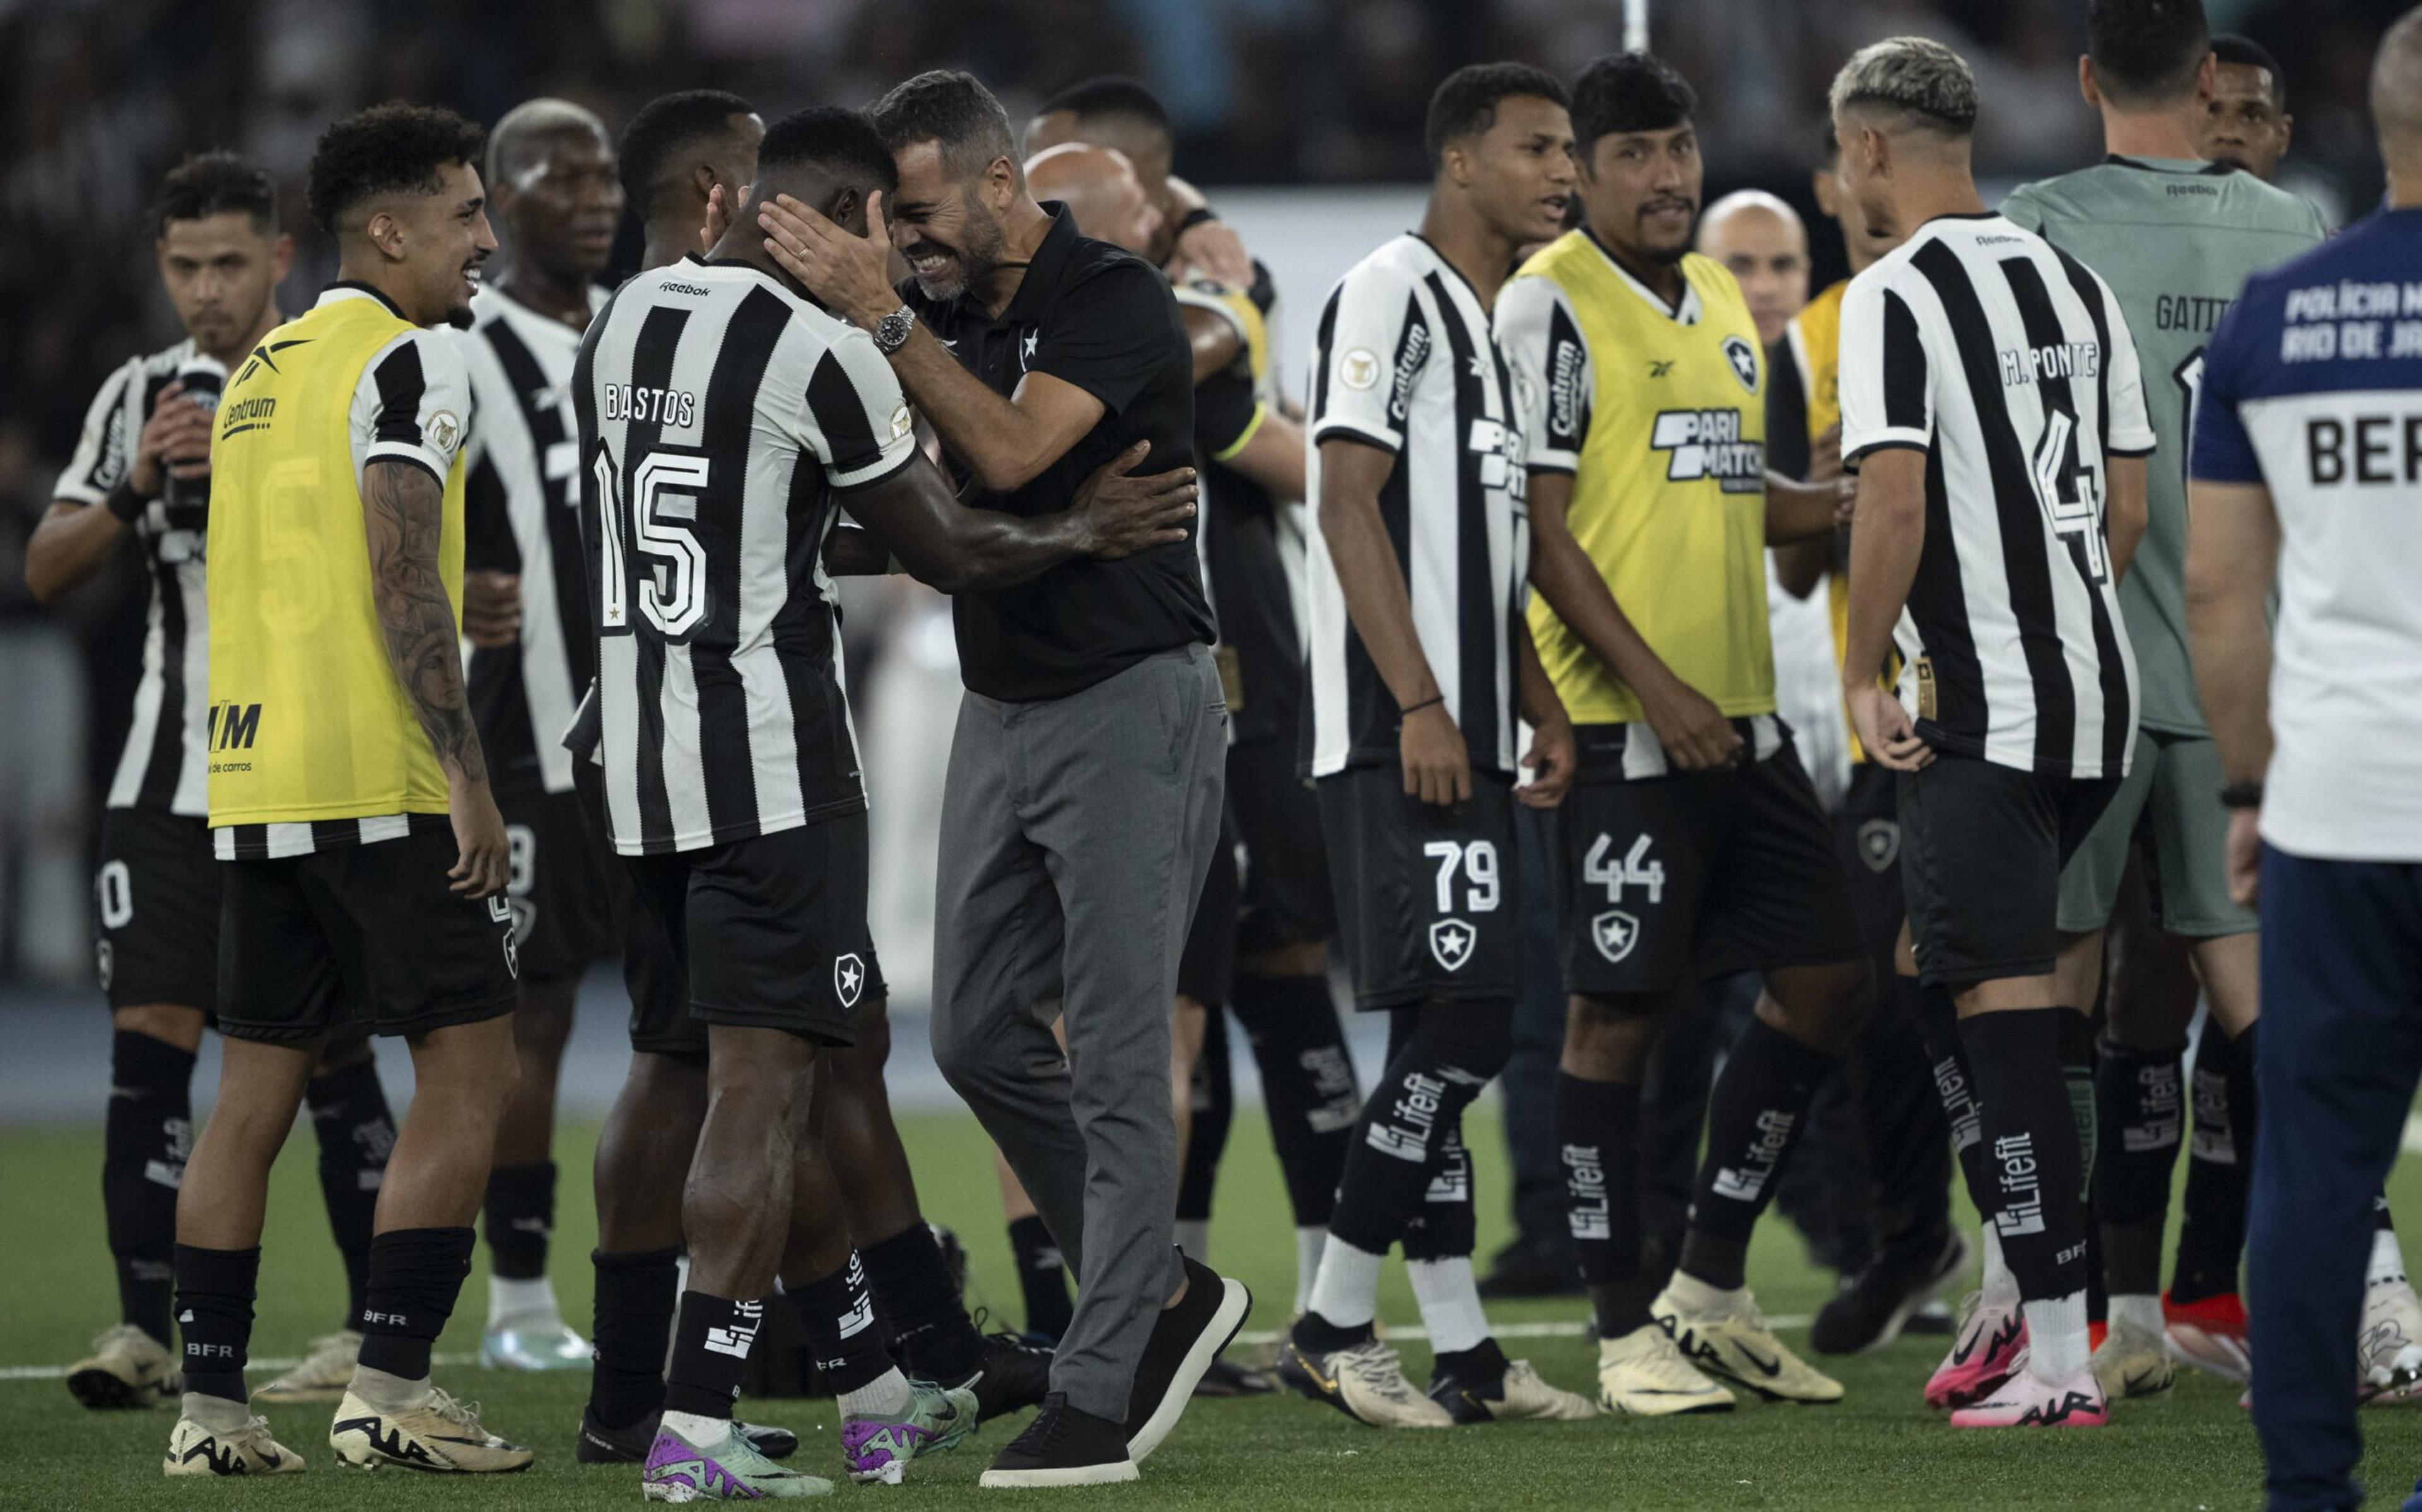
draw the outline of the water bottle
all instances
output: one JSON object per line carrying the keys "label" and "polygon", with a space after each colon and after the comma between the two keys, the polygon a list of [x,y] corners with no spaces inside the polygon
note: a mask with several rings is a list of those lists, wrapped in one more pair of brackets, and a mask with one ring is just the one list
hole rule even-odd
{"label": "water bottle", "polygon": [[[199,531],[206,528],[210,483],[209,475],[180,478],[171,471],[166,475],[164,495],[169,528]],[[197,352],[187,358],[175,376],[181,388],[181,397],[197,403],[213,421],[228,374],[224,366],[215,359]],[[208,460],[207,446],[199,457],[163,459],[168,464]]]}

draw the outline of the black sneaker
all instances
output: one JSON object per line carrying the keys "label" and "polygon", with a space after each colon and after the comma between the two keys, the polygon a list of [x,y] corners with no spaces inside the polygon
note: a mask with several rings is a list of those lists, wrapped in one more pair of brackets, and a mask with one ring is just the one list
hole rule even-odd
{"label": "black sneaker", "polygon": [[1216,1358],[1195,1387],[1193,1395],[1201,1398],[1234,1397],[1274,1394],[1279,1388],[1266,1373],[1243,1367],[1223,1358]]}
{"label": "black sneaker", "polygon": [[1478,1283],[1478,1294],[1485,1299],[1568,1297],[1584,1295],[1577,1254],[1569,1242],[1551,1236],[1519,1236],[1493,1257],[1491,1272]]}
{"label": "black sneaker", "polygon": [[978,1401],[980,1423],[1042,1403],[1048,1392],[1053,1353],[1049,1348],[1036,1345],[1014,1333],[1003,1331],[985,1335],[977,1372],[954,1385],[973,1393]]}
{"label": "black sneaker", "polygon": [[[661,1413],[650,1413],[621,1428],[606,1427],[589,1407],[584,1406],[575,1449],[575,1460],[581,1463],[643,1463],[648,1457],[658,1430]],[[733,1428],[746,1442],[768,1458],[778,1460],[789,1457],[799,1446],[796,1433],[778,1426],[734,1422]]]}
{"label": "black sneaker", "polygon": [[1132,1482],[1140,1478],[1135,1462],[1128,1453],[1123,1426],[1069,1406],[1064,1394],[1054,1392],[1044,1397],[1042,1411],[1017,1438],[1006,1446],[979,1479],[983,1489],[1045,1488]]}
{"label": "black sneaker", "polygon": [[1160,1310],[1137,1366],[1126,1420],[1128,1453],[1137,1463],[1146,1459],[1172,1429],[1206,1370],[1242,1327],[1251,1304],[1248,1287],[1180,1255],[1188,1284],[1185,1298],[1174,1307]]}
{"label": "black sneaker", "polygon": [[1912,1317],[1963,1274],[1970,1255],[1966,1238],[1955,1231],[1946,1235],[1940,1244],[1915,1253],[1880,1254],[1820,1309],[1811,1331],[1811,1346],[1819,1354],[1835,1356],[1871,1352],[1883,1348],[1898,1337]]}

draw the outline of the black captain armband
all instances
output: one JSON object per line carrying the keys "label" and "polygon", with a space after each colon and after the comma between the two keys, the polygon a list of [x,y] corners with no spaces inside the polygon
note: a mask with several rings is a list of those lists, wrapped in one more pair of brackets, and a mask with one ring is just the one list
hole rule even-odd
{"label": "black captain armband", "polygon": [[2258,781],[2227,784],[2220,790],[2220,801],[2223,806],[2229,809],[2259,809],[2263,801],[2263,783]]}
{"label": "black captain armband", "polygon": [[1196,207],[1186,213],[1178,222],[1174,235],[1181,236],[1197,226],[1218,220],[1219,216],[1213,209],[1205,205]]}
{"label": "black captain armband", "polygon": [[130,480],[121,480],[102,500],[104,507],[122,522],[132,525],[150,502],[135,491]]}

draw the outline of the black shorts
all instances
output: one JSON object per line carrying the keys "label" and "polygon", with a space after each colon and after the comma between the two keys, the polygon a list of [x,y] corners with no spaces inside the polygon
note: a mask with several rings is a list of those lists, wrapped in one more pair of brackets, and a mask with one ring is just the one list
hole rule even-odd
{"label": "black shorts", "polygon": [[614,956],[617,948],[617,888],[624,883],[621,872],[610,865],[611,852],[574,792],[550,794],[535,788],[496,795],[511,844],[511,873],[508,890],[523,977],[537,980],[579,975],[590,962]]}
{"label": "black shorts", "polygon": [[1227,803],[1243,849],[1235,946],[1237,954],[1250,956],[1292,944],[1329,940],[1336,932],[1337,919],[1318,803],[1311,784],[1302,777],[1292,740],[1270,740],[1232,747],[1227,754]]}
{"label": "black shorts", "polygon": [[2118,778],[2080,779],[2034,773],[1943,752],[1927,768],[1897,775],[1904,894],[1921,980],[1927,985],[1964,986],[1981,981],[2050,974],[2057,958],[2060,873],[2120,787]]}
{"label": "black shorts", "polygon": [[1543,834],[1557,902],[1565,987],[1573,993],[1603,996],[1660,993],[1686,983],[1758,971],[1853,959],[1862,955],[1858,926],[1849,907],[1830,822],[1792,746],[1786,741],[1771,757],[1732,770],[1625,781],[1590,755],[1590,729],[1583,728],[1581,775],[1559,807],[1544,815]]}
{"label": "black shorts", "polygon": [[[669,954],[656,972],[668,968],[687,981],[687,1014],[668,1014],[660,984],[644,1005],[635,990],[633,1047],[668,1054],[688,1023],[719,1024],[781,1029],[826,1045],[855,1044],[857,1009],[871,989],[879,989],[866,920],[868,891],[868,823],[863,809],[816,822],[695,850],[626,858],[637,890],[659,924]],[[657,1022],[643,1026],[638,1020],[652,1006]]]}
{"label": "black shorts", "polygon": [[1316,796],[1328,851],[1336,858],[1338,934],[1360,1009],[1386,1009],[1433,998],[1512,1000],[1520,990],[1524,949],[1519,877],[1514,843],[1512,779],[1502,774],[1474,772],[1472,800],[1455,810],[1429,804],[1404,793],[1401,770],[1392,765],[1352,768],[1316,780]]}
{"label": "black shorts", "polygon": [[1213,852],[1180,958],[1176,992],[1204,1005],[1218,1006],[1229,1003],[1238,945],[1239,875],[1235,818],[1232,807],[1224,811],[1219,839]]}
{"label": "black shorts", "polygon": [[95,877],[98,978],[112,1009],[153,1004],[182,1005],[208,1012],[215,1002],[222,881],[205,820],[153,809],[130,807],[105,809],[102,824],[102,862]]}
{"label": "black shorts", "polygon": [[1834,821],[1837,849],[1848,881],[1851,906],[1870,959],[1886,962],[1887,974],[1906,911],[1900,863],[1902,844],[1895,772],[1872,761],[1852,764],[1848,790]]}
{"label": "black shorts", "polygon": [[398,839],[344,845],[294,857],[221,862],[223,886],[216,1003],[218,1028],[230,1037],[264,1040],[304,1039],[336,1029],[406,1036],[511,1012],[515,1001],[515,952],[509,907],[502,896],[474,901],[452,892],[448,873],[460,855],[445,816],[415,816],[411,832]]}

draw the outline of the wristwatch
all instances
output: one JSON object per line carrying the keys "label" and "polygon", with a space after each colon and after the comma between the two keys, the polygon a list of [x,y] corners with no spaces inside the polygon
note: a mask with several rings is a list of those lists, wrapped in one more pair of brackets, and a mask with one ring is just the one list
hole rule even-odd
{"label": "wristwatch", "polygon": [[877,320],[870,333],[878,350],[887,356],[897,352],[907,341],[916,322],[915,312],[904,304]]}

